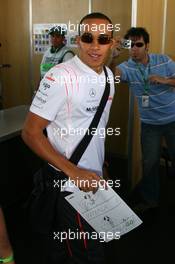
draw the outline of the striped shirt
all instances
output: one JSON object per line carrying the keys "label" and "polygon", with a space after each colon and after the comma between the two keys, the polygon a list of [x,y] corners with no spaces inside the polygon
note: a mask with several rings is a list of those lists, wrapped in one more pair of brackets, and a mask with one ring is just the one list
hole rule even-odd
{"label": "striped shirt", "polygon": [[166,124],[175,121],[175,87],[169,85],[161,84],[157,84],[149,83],[148,87],[149,87],[148,93],[149,97],[149,107],[142,107],[142,95],[145,93],[144,88],[145,84],[141,72],[146,76],[157,75],[162,77],[171,78],[175,78],[175,62],[171,60],[168,56],[164,55],[154,54],[149,54],[149,62],[147,65],[139,64],[134,61],[130,58],[128,61],[124,62],[117,66],[121,70],[122,74],[120,79],[129,83],[129,86],[132,90],[137,99],[141,121],[145,123],[157,125]]}

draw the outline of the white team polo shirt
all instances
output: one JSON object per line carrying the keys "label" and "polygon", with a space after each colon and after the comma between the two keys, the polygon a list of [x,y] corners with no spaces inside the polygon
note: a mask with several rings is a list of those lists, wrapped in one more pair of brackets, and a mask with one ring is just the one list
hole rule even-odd
{"label": "white team polo shirt", "polygon": [[[50,121],[49,125],[47,127],[48,138],[53,147],[69,159],[71,155],[85,134],[93,118],[99,104],[105,88],[105,76],[104,71],[100,74],[98,74],[93,70],[82,62],[76,55],[73,58],[50,69],[41,82],[38,90],[33,100],[30,111]],[[84,168],[96,172],[100,177],[102,174],[102,168],[104,160],[104,144],[105,136],[104,129],[106,126],[112,101],[114,94],[114,84],[113,75],[110,69],[108,67],[107,70],[110,82],[110,94],[96,132],[93,137],[81,159],[78,164],[78,167]]]}

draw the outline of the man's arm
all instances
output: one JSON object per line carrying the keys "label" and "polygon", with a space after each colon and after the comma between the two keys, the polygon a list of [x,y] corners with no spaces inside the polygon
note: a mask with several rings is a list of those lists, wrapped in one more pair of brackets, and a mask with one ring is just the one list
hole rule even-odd
{"label": "man's arm", "polygon": [[[11,246],[8,236],[7,232],[4,218],[3,213],[1,207],[0,210],[0,259],[5,259],[13,255],[12,247]],[[10,264],[15,264],[15,262],[13,261],[9,261],[11,262],[6,262]]]}
{"label": "man's arm", "polygon": [[175,78],[170,78],[162,77],[157,75],[153,75],[149,77],[150,82],[157,84],[164,84],[172,86],[175,86]]}
{"label": "man's arm", "polygon": [[[61,170],[72,180],[76,183],[76,185],[84,191],[91,191],[95,192],[97,188],[91,187],[95,185],[93,185],[94,180],[99,181],[100,179],[101,178],[94,173],[84,169],[79,168],[68,160],[62,155],[52,147],[52,146],[45,135],[44,136],[43,131],[49,123],[49,121],[37,115],[30,112],[29,112],[25,122],[24,127],[22,133],[22,137],[25,143],[39,156],[55,167]],[[81,183],[79,181],[79,180],[83,181],[88,180],[89,184],[84,185],[84,183],[81,187]]]}

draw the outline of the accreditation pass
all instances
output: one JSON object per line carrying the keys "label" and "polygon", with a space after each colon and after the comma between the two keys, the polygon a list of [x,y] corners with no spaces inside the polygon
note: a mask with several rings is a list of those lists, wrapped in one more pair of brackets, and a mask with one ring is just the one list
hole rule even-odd
{"label": "accreditation pass", "polygon": [[142,97],[142,107],[146,108],[149,107],[149,95],[147,94],[143,94]]}

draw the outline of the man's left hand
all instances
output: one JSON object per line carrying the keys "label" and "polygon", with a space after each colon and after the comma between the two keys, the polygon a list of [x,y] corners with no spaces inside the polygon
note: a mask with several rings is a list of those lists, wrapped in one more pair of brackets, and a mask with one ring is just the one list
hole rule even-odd
{"label": "man's left hand", "polygon": [[152,75],[149,77],[149,81],[154,84],[167,84],[167,78],[156,75]]}

